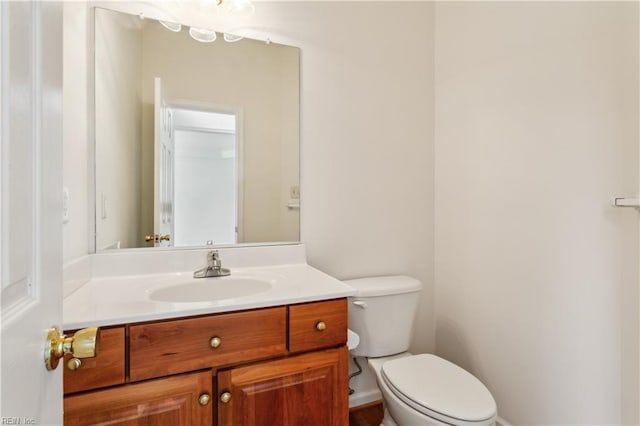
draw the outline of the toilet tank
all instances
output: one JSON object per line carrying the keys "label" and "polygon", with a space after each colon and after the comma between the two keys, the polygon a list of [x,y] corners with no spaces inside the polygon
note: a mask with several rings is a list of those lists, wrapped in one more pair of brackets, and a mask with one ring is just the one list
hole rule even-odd
{"label": "toilet tank", "polygon": [[420,281],[407,276],[384,276],[349,280],[343,281],[348,285],[352,286],[357,292],[355,296],[349,298],[348,317],[349,328],[358,334],[360,338],[360,344],[350,352],[355,356],[378,357],[391,355],[407,351],[410,343],[419,294],[422,287]]}

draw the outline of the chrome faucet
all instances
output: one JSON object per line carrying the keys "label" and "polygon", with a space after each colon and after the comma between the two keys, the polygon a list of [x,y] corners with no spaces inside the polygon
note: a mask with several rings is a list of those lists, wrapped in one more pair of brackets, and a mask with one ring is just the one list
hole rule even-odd
{"label": "chrome faucet", "polygon": [[196,270],[193,274],[194,278],[221,277],[230,275],[230,270],[222,267],[222,263],[220,259],[219,254],[217,250],[212,250],[207,255],[207,265],[203,268]]}

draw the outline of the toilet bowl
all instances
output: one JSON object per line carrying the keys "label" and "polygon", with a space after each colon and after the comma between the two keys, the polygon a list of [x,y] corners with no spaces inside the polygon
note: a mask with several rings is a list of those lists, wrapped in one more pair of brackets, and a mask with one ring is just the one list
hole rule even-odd
{"label": "toilet bowl", "polygon": [[382,424],[388,426],[436,425],[441,426],[487,426],[494,425],[497,417],[495,402],[487,388],[476,378],[461,368],[441,358],[429,354],[413,355],[407,352],[393,357],[374,358],[367,360],[374,372],[385,403],[385,418]]}
{"label": "toilet bowl", "polygon": [[494,426],[497,416],[496,404],[490,392],[477,378],[457,365],[431,354],[413,355],[407,351],[411,335],[411,330],[421,284],[413,278],[401,276],[391,276],[350,280],[345,282],[356,289],[356,295],[349,300],[349,325],[360,337],[360,344],[352,352],[353,356],[367,357],[369,366],[375,374],[377,383],[382,395],[385,408],[384,426],[452,425],[457,426]]}

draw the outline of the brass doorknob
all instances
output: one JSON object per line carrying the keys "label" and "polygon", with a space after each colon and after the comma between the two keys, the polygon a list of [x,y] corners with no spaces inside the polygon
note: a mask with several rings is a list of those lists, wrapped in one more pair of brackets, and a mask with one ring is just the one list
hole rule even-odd
{"label": "brass doorknob", "polygon": [[149,242],[154,241],[152,242],[170,241],[170,236],[169,234],[163,235],[159,234],[155,234],[153,235],[145,235],[144,240],[146,241],[144,242]]}
{"label": "brass doorknob", "polygon": [[45,350],[45,365],[48,370],[54,370],[57,366],[60,360],[66,353],[71,354],[76,358],[86,358],[95,357],[99,346],[99,329],[94,327],[84,329],[77,331],[73,336],[68,337],[60,333],[57,327],[51,327],[48,332]]}
{"label": "brass doorknob", "polygon": [[223,403],[228,403],[231,399],[231,393],[229,392],[225,392],[220,395],[220,401]]}

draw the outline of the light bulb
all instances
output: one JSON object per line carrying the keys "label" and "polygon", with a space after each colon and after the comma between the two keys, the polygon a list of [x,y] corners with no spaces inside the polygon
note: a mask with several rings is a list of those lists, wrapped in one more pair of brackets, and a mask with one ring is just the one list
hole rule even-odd
{"label": "light bulb", "polygon": [[236,42],[241,40],[244,38],[241,36],[232,34],[224,33],[223,38],[226,42]]}
{"label": "light bulb", "polygon": [[173,32],[180,32],[182,27],[182,25],[178,23],[171,22],[165,21],[159,21],[159,23],[167,29]]}
{"label": "light bulb", "polygon": [[189,30],[189,33],[192,38],[200,42],[209,43],[215,41],[217,36],[214,30],[191,27]]}

